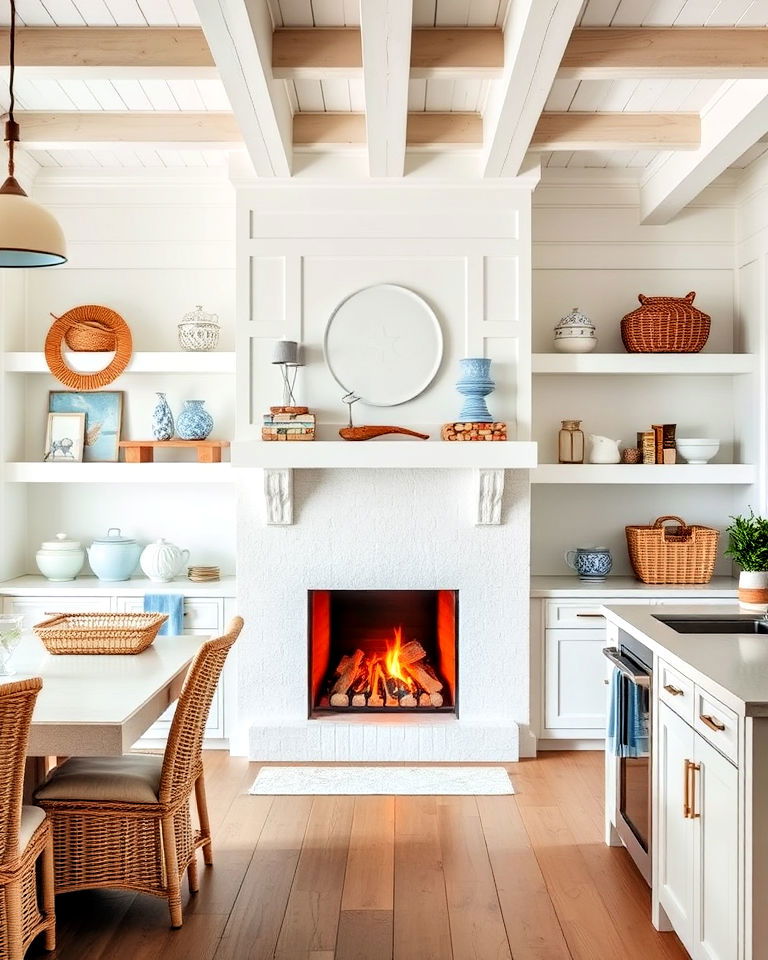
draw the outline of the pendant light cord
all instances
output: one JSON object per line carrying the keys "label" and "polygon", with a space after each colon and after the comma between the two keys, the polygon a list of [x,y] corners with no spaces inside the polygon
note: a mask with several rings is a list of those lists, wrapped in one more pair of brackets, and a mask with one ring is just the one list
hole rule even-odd
{"label": "pendant light cord", "polygon": [[8,143],[8,168],[9,176],[13,177],[15,168],[14,157],[14,144],[18,137],[18,129],[14,118],[15,96],[14,92],[15,60],[16,7],[15,0],[10,0],[11,19],[9,45],[9,101],[8,120],[6,127],[6,139]]}

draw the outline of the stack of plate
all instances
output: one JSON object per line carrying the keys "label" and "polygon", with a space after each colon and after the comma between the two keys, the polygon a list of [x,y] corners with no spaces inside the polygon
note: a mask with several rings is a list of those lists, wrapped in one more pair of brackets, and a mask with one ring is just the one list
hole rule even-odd
{"label": "stack of plate", "polygon": [[190,566],[188,569],[188,580],[195,582],[211,582],[220,580],[220,568],[217,566]]}

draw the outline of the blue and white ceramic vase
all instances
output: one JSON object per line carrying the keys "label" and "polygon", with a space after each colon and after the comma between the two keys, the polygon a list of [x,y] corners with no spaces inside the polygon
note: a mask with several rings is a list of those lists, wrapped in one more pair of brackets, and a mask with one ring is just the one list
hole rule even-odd
{"label": "blue and white ceramic vase", "polygon": [[569,551],[565,555],[565,563],[578,574],[580,580],[600,582],[604,581],[612,569],[612,557],[608,548],[602,547],[584,547]]}
{"label": "blue and white ceramic vase", "polygon": [[166,441],[172,439],[174,432],[174,420],[173,415],[165,394],[161,392],[157,392],[158,400],[153,410],[152,417],[152,431],[154,439],[160,441]]}
{"label": "blue and white ceramic vase", "polygon": [[210,434],[213,428],[214,422],[213,418],[204,407],[204,400],[187,400],[182,411],[177,418],[176,428],[179,437],[185,440],[205,440]]}
{"label": "blue and white ceramic vase", "polygon": [[490,368],[491,360],[484,358],[464,358],[459,361],[461,375],[456,384],[457,390],[466,398],[463,405],[458,420],[468,422],[493,422],[493,418],[490,414],[485,399],[495,388],[495,383],[490,377]]}

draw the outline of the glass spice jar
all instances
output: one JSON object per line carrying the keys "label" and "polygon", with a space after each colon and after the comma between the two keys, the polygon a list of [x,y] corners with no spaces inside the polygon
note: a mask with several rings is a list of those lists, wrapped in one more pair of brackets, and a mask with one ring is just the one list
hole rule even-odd
{"label": "glass spice jar", "polygon": [[584,464],[584,433],[580,428],[581,420],[563,420],[558,435],[558,462],[562,464]]}

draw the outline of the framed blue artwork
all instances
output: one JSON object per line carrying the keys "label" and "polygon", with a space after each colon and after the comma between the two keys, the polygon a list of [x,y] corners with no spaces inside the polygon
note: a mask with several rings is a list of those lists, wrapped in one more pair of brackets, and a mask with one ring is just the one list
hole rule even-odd
{"label": "framed blue artwork", "polygon": [[119,444],[122,418],[123,398],[123,391],[101,391],[89,392],[67,391],[49,391],[49,413],[83,413],[85,417],[85,436],[83,452],[83,461],[88,462],[117,462],[119,458]]}

